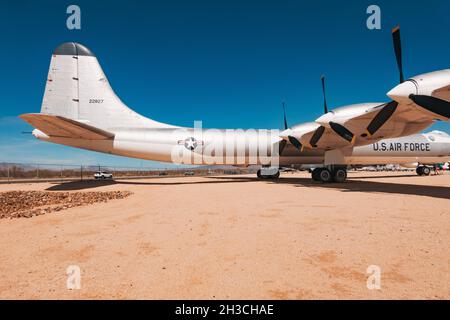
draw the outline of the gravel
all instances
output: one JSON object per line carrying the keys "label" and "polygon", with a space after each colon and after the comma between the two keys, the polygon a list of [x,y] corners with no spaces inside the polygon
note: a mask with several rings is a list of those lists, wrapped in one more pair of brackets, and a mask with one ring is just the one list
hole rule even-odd
{"label": "gravel", "polygon": [[106,202],[115,199],[122,199],[127,197],[133,193],[126,191],[94,192],[56,192],[34,191],[9,191],[0,193],[0,219],[7,218],[30,218],[34,216],[42,215],[47,213],[56,212],[70,208],[102,202]]}

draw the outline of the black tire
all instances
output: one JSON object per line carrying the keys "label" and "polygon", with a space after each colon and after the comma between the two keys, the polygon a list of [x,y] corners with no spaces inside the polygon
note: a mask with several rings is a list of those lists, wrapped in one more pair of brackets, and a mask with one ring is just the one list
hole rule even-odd
{"label": "black tire", "polygon": [[431,169],[429,167],[425,166],[423,167],[422,168],[422,174],[426,176],[430,175],[431,171]]}
{"label": "black tire", "polygon": [[280,176],[280,171],[279,171],[275,174],[270,176],[272,180],[273,179],[278,179]]}
{"label": "black tire", "polygon": [[340,168],[333,170],[333,181],[339,183],[344,183],[347,177],[347,170],[344,168]]}
{"label": "black tire", "polygon": [[416,169],[416,171],[417,175],[422,176],[423,174],[423,166],[418,166]]}
{"label": "black tire", "polygon": [[261,179],[263,178],[261,174],[261,170],[258,170],[257,172],[257,176],[260,180]]}
{"label": "black tire", "polygon": [[312,170],[311,174],[313,181],[320,181],[319,172],[320,174],[320,171],[324,168],[316,168]]}
{"label": "black tire", "polygon": [[326,183],[332,182],[333,178],[331,171],[325,168],[324,168],[320,171],[319,175],[320,179],[321,182]]}

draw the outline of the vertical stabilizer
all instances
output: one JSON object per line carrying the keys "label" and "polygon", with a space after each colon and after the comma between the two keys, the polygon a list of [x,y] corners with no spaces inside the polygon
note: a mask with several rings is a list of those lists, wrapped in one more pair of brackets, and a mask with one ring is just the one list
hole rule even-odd
{"label": "vertical stabilizer", "polygon": [[94,126],[105,129],[143,127],[156,127],[161,128],[174,126],[157,122],[142,116],[129,108],[118,98],[112,89],[95,55],[86,47],[77,43],[69,42],[61,45],[53,52],[41,110],[42,114],[57,115],[82,122],[89,123]]}

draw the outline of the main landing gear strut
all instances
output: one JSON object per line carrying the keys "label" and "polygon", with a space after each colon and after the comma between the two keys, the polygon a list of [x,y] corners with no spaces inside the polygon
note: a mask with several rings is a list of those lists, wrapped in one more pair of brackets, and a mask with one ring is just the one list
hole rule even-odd
{"label": "main landing gear strut", "polygon": [[346,167],[340,166],[328,166],[330,167],[315,168],[312,172],[312,180],[317,181],[325,183],[335,182],[340,183],[345,182],[345,181],[347,177],[347,171]]}

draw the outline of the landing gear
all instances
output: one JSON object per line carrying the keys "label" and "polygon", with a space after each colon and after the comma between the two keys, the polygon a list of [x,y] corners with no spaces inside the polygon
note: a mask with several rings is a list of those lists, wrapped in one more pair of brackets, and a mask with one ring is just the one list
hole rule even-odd
{"label": "landing gear", "polygon": [[339,183],[345,182],[345,181],[347,177],[347,172],[346,168],[337,168],[333,170],[333,181]]}
{"label": "landing gear", "polygon": [[332,172],[328,169],[326,168],[322,168],[318,175],[320,179],[321,182],[326,183],[332,182],[333,178]]}
{"label": "landing gear", "polygon": [[260,179],[272,179],[274,180],[279,178],[280,177],[280,173],[279,169],[267,168],[262,168],[257,171],[257,177]]}
{"label": "landing gear", "polygon": [[426,176],[430,175],[431,171],[431,169],[429,167],[425,166],[418,166],[416,169],[416,173],[420,176]]}
{"label": "landing gear", "polygon": [[312,177],[313,180],[316,181],[320,181],[320,177],[319,175],[320,171],[324,168],[314,168],[311,173]]}
{"label": "landing gear", "polygon": [[317,181],[325,183],[335,182],[340,183],[345,182],[345,181],[347,177],[347,171],[345,167],[335,167],[331,166],[330,168],[315,168],[312,172],[312,180]]}
{"label": "landing gear", "polygon": [[422,169],[423,167],[422,166],[418,166],[416,169],[416,171],[417,175],[421,176],[422,174]]}

